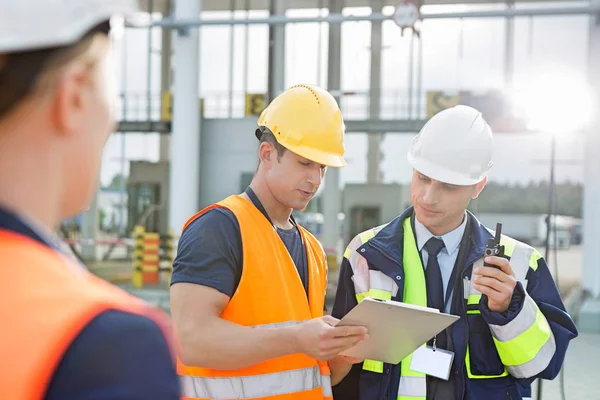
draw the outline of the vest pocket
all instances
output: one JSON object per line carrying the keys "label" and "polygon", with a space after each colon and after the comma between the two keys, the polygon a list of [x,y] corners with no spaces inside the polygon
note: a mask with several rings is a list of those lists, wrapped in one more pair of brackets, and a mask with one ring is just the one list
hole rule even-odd
{"label": "vest pocket", "polygon": [[507,374],[496,349],[489,327],[480,315],[468,315],[469,333],[469,359],[465,361],[469,362],[470,374],[472,378],[492,378],[506,376]]}
{"label": "vest pocket", "polygon": [[[512,378],[509,376],[504,378],[494,379],[475,379],[470,381],[469,386],[469,399],[478,400],[523,400],[523,397]],[[529,396],[528,399],[532,400]]]}

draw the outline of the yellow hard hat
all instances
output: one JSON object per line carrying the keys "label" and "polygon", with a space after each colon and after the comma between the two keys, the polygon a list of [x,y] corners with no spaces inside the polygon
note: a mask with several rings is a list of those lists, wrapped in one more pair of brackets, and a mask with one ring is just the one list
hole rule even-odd
{"label": "yellow hard hat", "polygon": [[[330,93],[323,89],[315,86],[302,84],[292,86],[273,100],[263,111],[258,120],[258,125],[269,129],[274,135],[279,144],[291,151],[313,162],[332,167],[342,167],[347,164],[343,158],[344,152],[344,137],[345,127],[341,112],[335,99]],[[262,131],[257,129],[256,134],[259,139]]]}

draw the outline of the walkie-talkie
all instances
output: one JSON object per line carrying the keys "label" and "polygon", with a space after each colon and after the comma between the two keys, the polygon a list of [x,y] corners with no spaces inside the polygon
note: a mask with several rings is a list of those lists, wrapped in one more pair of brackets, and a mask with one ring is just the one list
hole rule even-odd
{"label": "walkie-talkie", "polygon": [[[485,256],[491,256],[504,257],[504,245],[500,245],[500,240],[502,227],[502,223],[497,223],[495,237],[491,239],[489,239],[484,252]],[[497,268],[500,269],[498,266],[490,264],[484,261],[484,266]]]}

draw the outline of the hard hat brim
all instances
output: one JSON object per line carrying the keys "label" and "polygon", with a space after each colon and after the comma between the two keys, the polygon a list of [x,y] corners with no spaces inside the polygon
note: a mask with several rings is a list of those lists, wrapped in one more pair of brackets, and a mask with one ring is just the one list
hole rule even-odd
{"label": "hard hat brim", "polygon": [[[288,150],[293,152],[313,162],[330,167],[334,167],[338,168],[346,166],[346,163],[343,156],[334,155],[306,146],[285,146],[279,143]],[[260,127],[255,130],[255,135],[259,140],[264,132],[261,126]]]}
{"label": "hard hat brim", "polygon": [[330,154],[310,147],[304,146],[288,146],[287,149],[313,162],[330,167],[339,168],[346,166],[346,162],[342,156]]}
{"label": "hard hat brim", "polygon": [[429,161],[415,158],[410,152],[407,157],[409,164],[418,172],[432,179],[448,184],[460,186],[471,186],[480,183],[487,175],[487,173],[476,177],[471,177],[451,170],[447,168],[444,168]]}
{"label": "hard hat brim", "polygon": [[[37,1],[38,4],[27,7],[17,7],[7,24],[3,25],[0,30],[0,53],[23,52],[70,45],[76,42],[91,29],[96,25],[109,20],[114,16],[131,16],[140,10],[138,0],[106,0],[101,2],[95,1],[93,5],[88,5],[81,1],[70,1],[58,12],[50,18],[48,12],[54,7],[52,2]],[[27,24],[19,23],[25,18],[29,20]],[[5,12],[6,6],[0,7],[0,13]],[[35,7],[36,12],[31,13],[30,7]],[[33,25],[36,29],[32,30]]]}

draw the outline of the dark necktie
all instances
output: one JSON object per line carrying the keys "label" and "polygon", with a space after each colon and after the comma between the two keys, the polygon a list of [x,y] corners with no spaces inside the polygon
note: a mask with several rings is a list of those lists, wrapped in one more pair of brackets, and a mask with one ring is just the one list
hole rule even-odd
{"label": "dark necktie", "polygon": [[[437,256],[444,247],[444,243],[442,240],[432,237],[425,245],[425,249],[429,255],[425,273],[426,281],[428,304],[429,307],[437,309],[441,312],[444,312],[443,282]],[[445,332],[438,335],[436,345],[442,348],[446,348],[446,341]]]}
{"label": "dark necktie", "polygon": [[428,306],[439,310],[443,312],[444,305],[443,290],[443,282],[437,256],[444,247],[444,243],[442,240],[432,237],[425,245],[425,249],[429,255],[425,273],[428,298]]}

